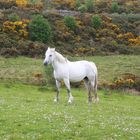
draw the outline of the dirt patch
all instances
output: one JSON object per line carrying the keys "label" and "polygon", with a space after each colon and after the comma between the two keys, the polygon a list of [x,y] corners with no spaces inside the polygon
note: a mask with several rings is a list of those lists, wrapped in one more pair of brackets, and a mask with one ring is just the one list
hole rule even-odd
{"label": "dirt patch", "polygon": [[140,96],[140,92],[134,89],[125,89],[123,90],[131,95],[138,96]]}

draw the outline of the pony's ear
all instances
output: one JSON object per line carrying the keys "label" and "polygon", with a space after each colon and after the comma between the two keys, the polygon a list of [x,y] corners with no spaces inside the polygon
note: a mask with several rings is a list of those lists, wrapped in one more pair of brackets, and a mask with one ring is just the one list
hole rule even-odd
{"label": "pony's ear", "polygon": [[48,50],[50,50],[50,47],[48,47]]}
{"label": "pony's ear", "polygon": [[50,49],[53,51],[55,51],[55,48]]}

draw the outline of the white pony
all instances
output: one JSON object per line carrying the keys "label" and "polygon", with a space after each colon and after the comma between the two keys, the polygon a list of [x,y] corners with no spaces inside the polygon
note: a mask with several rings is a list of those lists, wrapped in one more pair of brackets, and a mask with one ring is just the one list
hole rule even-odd
{"label": "white pony", "polygon": [[71,62],[64,57],[59,53],[56,50],[55,52],[55,48],[48,48],[45,54],[44,65],[47,66],[48,64],[52,64],[54,71],[54,77],[56,82],[57,92],[56,97],[54,100],[55,102],[59,101],[59,96],[61,79],[62,80],[64,81],[66,88],[67,86],[68,98],[68,103],[72,103],[73,99],[73,97],[70,91],[70,82],[77,82],[83,80],[84,80],[86,87],[88,90],[88,101],[91,102],[92,100],[91,92],[93,91],[94,93],[94,102],[98,102],[99,100],[99,99],[96,92],[97,92],[97,70],[96,65],[92,62],[87,61],[83,60],[81,61]]}

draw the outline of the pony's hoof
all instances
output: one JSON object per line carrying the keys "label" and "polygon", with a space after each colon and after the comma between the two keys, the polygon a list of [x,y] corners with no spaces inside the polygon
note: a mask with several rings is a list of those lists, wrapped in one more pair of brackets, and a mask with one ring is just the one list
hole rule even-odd
{"label": "pony's hoof", "polygon": [[58,102],[58,98],[57,100],[55,97],[54,102]]}
{"label": "pony's hoof", "polygon": [[98,103],[99,102],[99,98],[97,97],[98,98],[94,99],[94,103]]}
{"label": "pony's hoof", "polygon": [[70,104],[72,103],[74,99],[73,96],[71,96],[68,101],[69,105]]}
{"label": "pony's hoof", "polygon": [[70,100],[68,100],[68,104],[72,104],[72,101]]}
{"label": "pony's hoof", "polygon": [[87,102],[89,105],[92,104],[92,103],[93,102],[88,100]]}

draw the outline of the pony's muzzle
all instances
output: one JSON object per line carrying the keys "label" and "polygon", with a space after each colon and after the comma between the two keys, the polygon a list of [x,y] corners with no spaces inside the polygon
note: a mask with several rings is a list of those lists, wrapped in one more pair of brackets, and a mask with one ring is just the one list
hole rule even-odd
{"label": "pony's muzzle", "polygon": [[48,64],[48,62],[44,62],[44,66],[47,66]]}

